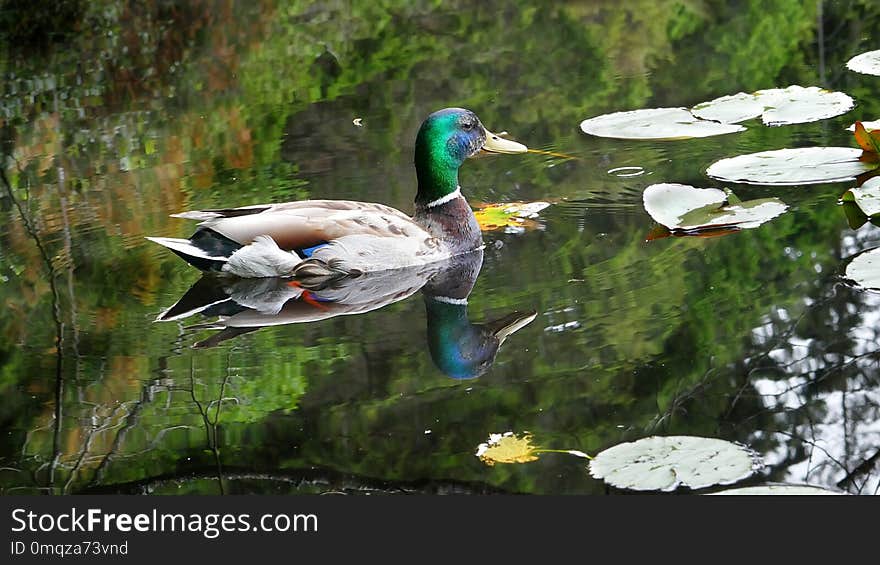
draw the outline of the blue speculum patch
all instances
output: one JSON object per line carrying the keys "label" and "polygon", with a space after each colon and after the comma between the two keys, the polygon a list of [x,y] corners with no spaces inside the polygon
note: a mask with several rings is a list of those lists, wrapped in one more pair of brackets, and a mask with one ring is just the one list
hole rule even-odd
{"label": "blue speculum patch", "polygon": [[297,252],[305,258],[310,258],[315,251],[329,244],[326,242],[324,242],[310,247],[298,249]]}

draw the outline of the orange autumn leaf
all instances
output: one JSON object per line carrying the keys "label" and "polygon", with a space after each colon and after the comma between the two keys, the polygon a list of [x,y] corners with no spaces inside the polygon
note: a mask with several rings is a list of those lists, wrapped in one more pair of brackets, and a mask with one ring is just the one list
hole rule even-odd
{"label": "orange autumn leaf", "polygon": [[860,121],[856,121],[855,124],[855,131],[854,136],[858,144],[864,151],[876,154],[880,154],[880,130],[876,130],[868,131]]}
{"label": "orange autumn leaf", "polygon": [[710,229],[689,231],[687,232],[675,232],[671,231],[664,226],[658,225],[646,234],[645,241],[648,242],[670,237],[687,237],[710,238],[728,235],[742,231],[742,229],[736,226],[721,226]]}

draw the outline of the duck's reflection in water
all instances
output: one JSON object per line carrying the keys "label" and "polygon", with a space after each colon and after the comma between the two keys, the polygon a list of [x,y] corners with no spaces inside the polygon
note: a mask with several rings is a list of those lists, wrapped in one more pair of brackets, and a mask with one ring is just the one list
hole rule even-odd
{"label": "duck's reflection in water", "polygon": [[486,372],[493,362],[502,343],[512,334],[535,319],[536,311],[513,312],[497,320],[476,324],[469,321],[467,301],[479,274],[484,255],[479,250],[447,261],[417,267],[365,274],[356,278],[348,278],[306,287],[297,280],[277,278],[245,279],[205,276],[196,282],[177,302],[158,317],[157,321],[180,320],[197,314],[215,321],[189,326],[190,330],[217,330],[213,335],[193,345],[198,348],[213,347],[229,339],[269,326],[318,321],[336,316],[366,313],[404,299],[421,290],[426,304],[428,347],[434,364],[445,374],[456,379],[475,378]]}

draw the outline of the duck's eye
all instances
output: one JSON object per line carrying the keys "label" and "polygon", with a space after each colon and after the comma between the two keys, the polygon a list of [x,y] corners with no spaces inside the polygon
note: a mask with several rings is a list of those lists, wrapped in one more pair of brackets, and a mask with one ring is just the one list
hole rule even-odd
{"label": "duck's eye", "polygon": [[470,131],[474,129],[475,125],[473,122],[466,122],[462,124],[462,128],[466,131]]}

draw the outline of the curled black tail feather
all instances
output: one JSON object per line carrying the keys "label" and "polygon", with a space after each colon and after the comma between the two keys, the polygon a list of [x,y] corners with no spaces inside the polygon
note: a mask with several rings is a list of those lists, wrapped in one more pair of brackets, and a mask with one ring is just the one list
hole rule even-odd
{"label": "curled black tail feather", "polygon": [[188,239],[157,237],[149,237],[145,238],[169,249],[186,261],[202,271],[215,272],[221,272],[229,257],[243,245],[209,228],[200,228]]}

